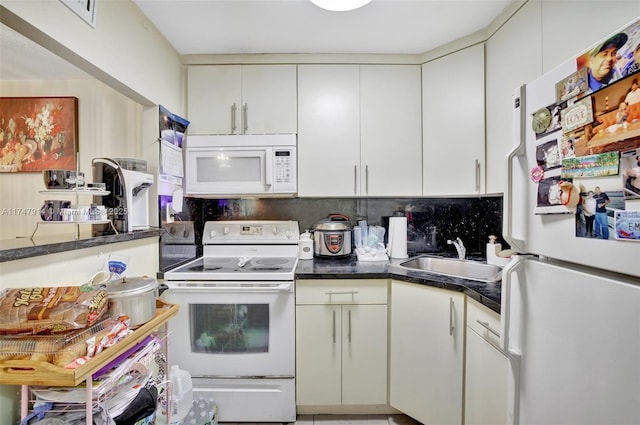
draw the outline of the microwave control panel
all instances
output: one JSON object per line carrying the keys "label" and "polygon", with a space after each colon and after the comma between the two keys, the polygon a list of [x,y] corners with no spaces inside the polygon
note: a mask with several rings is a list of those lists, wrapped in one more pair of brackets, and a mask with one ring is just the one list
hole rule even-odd
{"label": "microwave control panel", "polygon": [[295,188],[296,175],[295,170],[295,152],[291,149],[279,149],[275,148],[273,152],[274,158],[274,182],[276,186],[282,190],[291,187]]}

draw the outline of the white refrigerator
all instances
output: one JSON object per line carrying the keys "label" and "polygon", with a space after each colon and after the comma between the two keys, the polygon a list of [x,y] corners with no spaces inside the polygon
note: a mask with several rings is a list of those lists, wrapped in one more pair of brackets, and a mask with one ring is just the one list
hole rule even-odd
{"label": "white refrigerator", "polygon": [[[627,126],[598,128],[607,113],[618,106],[615,102],[634,78],[640,79],[640,71],[627,77],[620,73],[599,89],[589,87],[590,70],[580,68],[581,64],[588,64],[588,55],[598,54],[606,42],[617,48],[619,60],[640,43],[640,24],[635,21],[534,81],[517,89],[513,95],[514,125],[514,147],[507,157],[507,187],[505,191],[503,237],[517,253],[503,271],[502,290],[502,345],[509,360],[507,413],[510,424],[640,424],[640,241],[637,235],[625,231],[639,224],[640,196],[624,195],[623,160],[630,164],[629,155],[640,154],[640,138],[632,131],[640,122],[630,118]],[[608,211],[610,238],[596,237],[586,230],[585,213],[562,198],[556,205],[540,193],[549,189],[540,182],[553,180],[570,180],[583,195],[597,185],[607,189],[613,198]],[[618,172],[613,174],[592,165],[608,149],[619,154]],[[542,147],[552,146],[557,141],[559,151],[571,142],[572,152],[561,153],[561,165],[545,156]],[[534,123],[534,113],[545,107],[552,117],[550,122]],[[592,118],[575,108],[580,100],[591,103]],[[585,76],[586,71],[587,87],[568,87]],[[614,38],[619,32],[628,32],[624,45],[618,46],[624,37]],[[558,112],[559,123],[553,119],[554,112]],[[615,64],[620,71],[626,62]]]}

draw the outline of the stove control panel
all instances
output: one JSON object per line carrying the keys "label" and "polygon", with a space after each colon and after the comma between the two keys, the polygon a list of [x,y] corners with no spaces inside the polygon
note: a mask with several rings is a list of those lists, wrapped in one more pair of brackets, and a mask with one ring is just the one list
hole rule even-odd
{"label": "stove control panel", "polygon": [[205,223],[203,235],[203,245],[225,244],[298,244],[299,238],[299,226],[297,221],[263,220],[265,221],[211,221]]}
{"label": "stove control panel", "polygon": [[[241,225],[240,228],[240,235],[255,236],[261,236],[263,233],[263,225]],[[275,235],[278,232],[274,232]]]}

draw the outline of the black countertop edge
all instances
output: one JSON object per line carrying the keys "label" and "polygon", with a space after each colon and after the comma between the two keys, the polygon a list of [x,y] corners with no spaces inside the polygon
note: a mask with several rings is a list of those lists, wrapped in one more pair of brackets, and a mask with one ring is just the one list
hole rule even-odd
{"label": "black countertop edge", "polygon": [[86,248],[147,238],[160,237],[163,231],[162,229],[151,229],[147,230],[93,237],[84,239],[74,240],[68,240],[37,238],[32,239],[26,238],[16,239],[16,241],[3,241],[0,245],[4,248],[0,250],[0,263],[22,259],[76,250]]}
{"label": "black countertop edge", "polygon": [[378,263],[358,262],[355,256],[337,259],[327,259],[299,260],[295,275],[295,279],[392,279],[407,282],[421,284],[433,287],[464,293],[488,308],[500,314],[501,292],[501,283],[487,283],[424,272],[416,272],[400,268],[394,265],[394,261]]}

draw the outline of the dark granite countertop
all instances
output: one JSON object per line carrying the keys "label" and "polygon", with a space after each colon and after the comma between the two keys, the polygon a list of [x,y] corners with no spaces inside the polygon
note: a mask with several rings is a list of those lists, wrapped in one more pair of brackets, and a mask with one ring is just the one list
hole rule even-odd
{"label": "dark granite countertop", "polygon": [[398,266],[399,263],[407,260],[391,260],[387,262],[358,262],[356,256],[350,256],[345,258],[315,258],[311,260],[299,260],[296,270],[296,279],[392,279],[421,284],[453,291],[462,292],[494,311],[500,314],[501,292],[501,283],[487,283],[425,272],[419,272],[407,270]]}
{"label": "dark granite countertop", "polygon": [[0,240],[0,263],[45,255],[110,244],[160,236],[162,231],[161,229],[150,229],[148,230],[85,238],[76,240],[67,235],[54,237],[35,237],[31,239],[27,237],[23,238]]}

